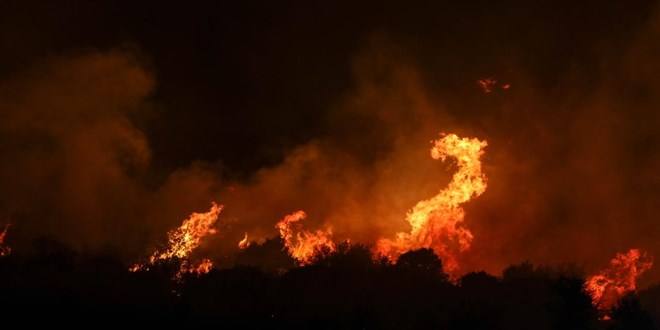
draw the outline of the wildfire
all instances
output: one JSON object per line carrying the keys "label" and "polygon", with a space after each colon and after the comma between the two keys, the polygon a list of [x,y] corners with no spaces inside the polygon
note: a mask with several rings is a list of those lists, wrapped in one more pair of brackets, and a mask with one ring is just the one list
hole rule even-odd
{"label": "wildfire", "polygon": [[10,224],[8,223],[4,228],[2,232],[0,232],[0,256],[6,256],[10,254],[11,252],[11,248],[4,243],[4,240],[6,236]]}
{"label": "wildfire", "polygon": [[192,213],[188,219],[184,220],[182,225],[176,229],[168,232],[168,245],[164,251],[157,250],[152,254],[147,263],[143,264],[137,264],[128,270],[135,271],[143,269],[148,269],[150,265],[153,265],[160,260],[166,260],[175,258],[183,260],[181,264],[181,268],[176,276],[180,277],[180,274],[188,272],[205,273],[212,267],[212,262],[207,259],[203,259],[199,265],[191,265],[186,259],[194,249],[199,246],[201,239],[206,236],[217,232],[213,226],[216,222],[223,206],[213,203],[211,209],[205,213]]}
{"label": "wildfire", "polygon": [[250,244],[248,240],[248,235],[246,232],[245,235],[243,239],[238,243],[238,248],[241,249],[245,249],[250,246]]}
{"label": "wildfire", "polygon": [[469,249],[473,236],[463,224],[465,213],[460,205],[482,194],[486,189],[486,176],[482,173],[480,159],[488,142],[474,138],[461,138],[454,134],[444,135],[435,141],[431,151],[431,158],[444,160],[449,157],[456,158],[458,168],[447,188],[431,199],[419,201],[407,214],[406,219],[412,228],[410,232],[399,232],[394,239],[382,239],[377,242],[376,253],[387,257],[393,261],[407,251],[422,248],[432,248],[443,260],[445,271],[450,273],[458,268],[457,254]]}
{"label": "wildfire", "polygon": [[318,230],[314,233],[301,229],[302,225],[300,221],[306,218],[306,213],[300,210],[284,217],[276,226],[280,233],[281,238],[284,240],[284,245],[290,255],[297,260],[300,265],[310,264],[318,252],[324,250],[335,251],[336,247],[332,240],[332,229],[328,228],[325,230]]}
{"label": "wildfire", "polygon": [[626,253],[617,253],[616,257],[610,261],[610,267],[588,278],[585,283],[585,290],[590,294],[594,306],[603,311],[608,311],[616,304],[617,300],[626,294],[635,290],[637,278],[653,266],[653,257],[647,253],[643,252],[638,249],[631,249]]}

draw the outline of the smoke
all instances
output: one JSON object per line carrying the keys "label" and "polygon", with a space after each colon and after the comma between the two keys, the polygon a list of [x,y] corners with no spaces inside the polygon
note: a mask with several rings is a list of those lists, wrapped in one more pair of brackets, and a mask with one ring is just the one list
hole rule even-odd
{"label": "smoke", "polygon": [[[492,103],[494,115],[477,119],[490,143],[486,161],[490,187],[482,199],[467,208],[475,237],[471,262],[474,268],[484,267],[494,271],[513,261],[526,259],[546,263],[564,262],[571,260],[586,264],[587,271],[606,264],[607,256],[634,247],[649,249],[654,255],[660,251],[657,241],[648,234],[659,231],[656,222],[659,179],[657,175],[659,117],[655,109],[658,105],[658,83],[648,74],[658,70],[658,16],[642,26],[636,36],[619,44],[620,49],[599,51],[593,58],[597,71],[589,73],[577,67],[570,69],[553,88],[535,85],[531,76],[511,76],[512,90],[507,97]],[[652,269],[648,277],[657,280],[659,272]]]}
{"label": "smoke", "polygon": [[50,58],[34,65],[30,70],[0,83],[0,148],[3,162],[0,166],[0,177],[4,185],[0,192],[0,218],[16,223],[15,230],[9,237],[17,235],[52,235],[83,246],[97,247],[108,242],[118,244],[136,239],[133,233],[139,232],[140,224],[134,222],[143,201],[143,188],[136,182],[149,163],[150,153],[145,135],[132,123],[131,116],[140,114],[148,108],[145,98],[155,85],[152,76],[142,68],[137,59],[121,52],[102,53]]}
{"label": "smoke", "polygon": [[[463,271],[485,269],[496,274],[507,265],[529,259],[538,263],[576,262],[585,265],[587,271],[598,269],[616,252],[638,246],[660,254],[660,247],[652,234],[659,230],[656,224],[659,177],[657,173],[659,117],[654,109],[658,107],[659,84],[653,73],[658,71],[658,21],[657,17],[641,28],[631,40],[617,40],[616,49],[603,48],[595,50],[589,70],[577,65],[569,68],[551,85],[538,79],[514,58],[498,58],[496,62],[509,62],[496,78],[511,85],[510,89],[484,94],[475,82],[494,73],[469,70],[464,73],[476,84],[438,90],[425,82],[433,80],[415,58],[382,34],[377,34],[353,60],[354,86],[344,99],[330,108],[328,119],[334,128],[327,136],[290,151],[281,165],[260,170],[249,183],[237,183],[234,197],[226,197],[229,212],[240,214],[241,230],[260,238],[272,232],[271,221],[298,209],[304,209],[309,215],[305,226],[311,230],[331,226],[336,239],[373,243],[380,237],[391,237],[396,231],[408,231],[404,213],[418,201],[432,196],[446,185],[454,167],[434,161],[428,156],[429,142],[441,131],[454,132],[462,136],[475,136],[489,141],[484,162],[489,186],[484,195],[468,203],[466,223],[474,234],[473,247],[461,259]],[[650,278],[658,278],[660,272],[652,270]]]}
{"label": "smoke", "polygon": [[[79,247],[117,246],[131,259],[146,254],[190,213],[207,211],[211,201],[226,205],[220,220],[221,234],[202,242],[201,249],[219,259],[233,252],[245,233],[259,242],[277,235],[276,223],[286,215],[301,209],[308,213],[303,226],[310,231],[331,227],[334,240],[371,243],[411,229],[405,220],[406,210],[444,189],[456,168],[453,163],[435,161],[429,156],[430,143],[441,131],[488,141],[483,163],[488,182],[486,193],[466,204],[466,224],[474,235],[471,248],[459,261],[462,271],[484,269],[497,274],[506,265],[528,259],[536,263],[585,262],[588,270],[600,269],[614,253],[636,247],[660,256],[658,213],[660,149],[659,83],[660,19],[653,18],[625,38],[615,39],[610,47],[593,46],[586,65],[569,65],[551,79],[540,79],[531,59],[519,54],[513,45],[502,46],[510,51],[491,52],[487,61],[454,69],[449,57],[431,58],[410,39],[380,31],[364,42],[351,61],[353,81],[342,98],[318,111],[327,128],[310,141],[285,151],[280,164],[261,168],[246,179],[229,180],[219,165],[200,161],[174,171],[155,184],[151,182],[150,147],[139,119],[151,116],[154,110],[150,96],[157,80],[139,55],[123,51],[87,53],[47,59],[0,83],[0,179],[5,183],[0,191],[0,216],[14,224],[7,238],[12,246],[49,233]],[[492,77],[511,86],[485,95],[476,80]],[[660,270],[651,269],[649,278],[660,279]]]}
{"label": "smoke", "polygon": [[305,224],[305,229],[314,230],[331,226],[334,239],[373,243],[383,235],[391,236],[400,231],[406,231],[405,213],[419,200],[433,196],[446,185],[452,173],[430,157],[431,140],[437,138],[442,129],[452,130],[452,120],[437,109],[425,94],[419,74],[414,68],[403,63],[394,46],[380,35],[370,42],[368,47],[355,57],[353,64],[355,83],[354,91],[331,109],[327,119],[332,122],[336,130],[326,137],[292,149],[279,166],[260,169],[248,183],[235,183],[233,193],[223,197],[227,205],[226,214],[234,214],[239,218],[237,236],[246,230],[251,237],[272,237],[273,229],[272,221],[302,208],[308,215]]}

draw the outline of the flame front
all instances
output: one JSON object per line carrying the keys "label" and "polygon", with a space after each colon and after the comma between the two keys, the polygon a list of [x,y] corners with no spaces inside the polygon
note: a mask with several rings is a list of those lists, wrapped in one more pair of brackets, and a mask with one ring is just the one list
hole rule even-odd
{"label": "flame front", "polygon": [[6,256],[10,254],[11,252],[11,248],[4,243],[4,240],[6,236],[10,224],[8,223],[4,228],[2,232],[0,232],[0,256]]}
{"label": "flame front", "polygon": [[617,300],[626,294],[635,290],[637,278],[653,266],[653,257],[647,253],[643,252],[638,249],[631,249],[626,253],[617,253],[616,257],[610,261],[610,267],[588,278],[585,283],[585,289],[591,297],[594,306],[603,311],[608,311],[616,304]]}
{"label": "flame front", "polygon": [[212,266],[212,262],[205,258],[199,266],[191,266],[186,259],[194,249],[198,247],[202,238],[210,234],[214,234],[218,231],[213,227],[217,220],[223,206],[213,203],[211,209],[205,213],[192,213],[190,217],[184,221],[182,225],[175,230],[168,232],[168,243],[167,248],[163,251],[158,250],[153,253],[146,264],[137,264],[129,269],[135,271],[142,269],[146,269],[160,260],[166,260],[175,258],[182,259],[181,269],[177,275],[187,272],[194,268],[196,273],[201,273],[196,269],[207,270],[202,272],[208,272]]}
{"label": "flame front", "polygon": [[422,248],[431,248],[443,259],[445,272],[451,273],[458,268],[457,254],[469,249],[473,236],[463,224],[465,213],[460,205],[482,194],[486,189],[486,177],[482,173],[480,159],[488,142],[474,138],[461,138],[454,134],[448,134],[435,141],[431,151],[432,158],[444,160],[449,157],[456,158],[458,168],[447,188],[441,191],[433,198],[418,202],[407,214],[406,220],[412,227],[410,232],[399,232],[394,239],[382,239],[377,242],[376,253],[387,257],[393,261],[407,251]]}
{"label": "flame front", "polygon": [[[280,235],[284,242],[285,247],[288,251],[289,255],[298,261],[299,265],[305,265],[311,263],[318,252],[326,250],[331,252],[336,251],[336,247],[332,240],[332,229],[328,228],[325,230],[318,230],[314,233],[301,229],[302,225],[300,221],[306,218],[306,213],[300,210],[284,217],[276,226],[280,233]],[[294,228],[296,232],[294,235]]]}

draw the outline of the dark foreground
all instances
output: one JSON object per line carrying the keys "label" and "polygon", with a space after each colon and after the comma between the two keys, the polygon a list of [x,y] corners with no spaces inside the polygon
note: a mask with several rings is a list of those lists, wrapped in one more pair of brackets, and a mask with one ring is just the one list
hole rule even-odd
{"label": "dark foreground", "polygon": [[33,253],[22,257],[14,255],[0,258],[0,318],[4,323],[16,321],[25,326],[40,323],[94,326],[113,325],[139,325],[183,326],[208,325],[220,328],[338,328],[397,329],[420,328],[449,329],[654,329],[660,322],[660,287],[655,287],[624,297],[613,311],[609,321],[598,321],[602,315],[591,304],[589,296],[582,290],[583,278],[575,267],[538,268],[526,263],[508,267],[499,278],[482,272],[467,274],[453,284],[442,271],[441,261],[429,250],[419,250],[404,254],[396,265],[374,260],[368,249],[360,246],[342,247],[339,252],[326,255],[310,266],[286,269],[293,262],[281,252],[279,242],[272,240],[263,245],[250,247],[231,260],[234,268],[215,270],[201,276],[187,275],[181,283],[170,280],[176,268],[176,262],[160,265],[151,271],[131,273],[112,253],[80,254],[58,243],[46,240],[36,244]]}

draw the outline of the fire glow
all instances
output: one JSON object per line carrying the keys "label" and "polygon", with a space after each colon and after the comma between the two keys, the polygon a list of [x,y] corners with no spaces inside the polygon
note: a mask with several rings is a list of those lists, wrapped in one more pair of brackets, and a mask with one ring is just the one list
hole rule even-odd
{"label": "fire glow", "polygon": [[[482,170],[481,158],[488,143],[476,138],[462,138],[454,134],[442,134],[440,138],[434,141],[430,153],[432,159],[444,161],[450,158],[456,161],[457,169],[447,187],[432,198],[420,201],[407,212],[405,219],[411,228],[409,232],[399,232],[392,238],[380,237],[373,248],[374,255],[386,258],[394,264],[400,255],[412,250],[429,247],[442,259],[445,273],[455,275],[460,266],[459,256],[470,248],[474,236],[464,222],[465,212],[461,205],[483,194],[487,187],[487,179]],[[209,259],[202,259],[196,263],[189,260],[190,254],[197,248],[204,237],[218,233],[214,227],[224,206],[213,203],[211,209],[205,213],[194,213],[178,228],[168,233],[168,244],[165,249],[155,251],[146,263],[133,265],[130,271],[147,270],[159,261],[177,259],[181,261],[180,268],[173,278],[179,282],[184,274],[190,273],[199,275],[210,272],[214,263]],[[636,249],[632,249],[625,254],[619,253],[611,260],[609,268],[589,277],[583,286],[592,299],[594,306],[605,313],[612,309],[619,298],[635,290],[638,277],[652,267],[653,256]],[[302,209],[285,216],[275,225],[287,253],[301,266],[310,265],[320,255],[337,251],[337,245],[333,240],[333,232],[330,226],[312,231],[304,229],[303,222],[308,216]],[[250,246],[247,231],[237,245],[238,250],[243,250]],[[0,247],[8,229],[7,225],[0,235]],[[6,246],[1,252],[9,254],[9,250]]]}
{"label": "fire glow", "polygon": [[312,232],[302,229],[301,221],[305,219],[307,215],[304,211],[300,210],[284,217],[276,226],[280,233],[280,237],[283,239],[285,247],[292,258],[294,258],[301,265],[305,265],[311,263],[317,254],[326,250],[330,252],[335,251],[336,247],[332,240],[332,229],[328,228],[324,230],[319,230]]}
{"label": "fire glow", "polygon": [[600,310],[606,312],[612,309],[615,305],[618,299],[630,292],[635,291],[637,286],[636,282],[641,275],[652,267],[653,263],[653,257],[647,253],[636,249],[631,249],[626,253],[617,253],[616,257],[610,261],[610,267],[597,273],[586,280],[585,289],[592,298],[593,304]]}
{"label": "fire glow", "polygon": [[11,249],[9,246],[8,247],[4,241],[7,234],[8,229],[10,225],[9,222],[4,228],[2,232],[0,232],[0,256],[7,256],[11,253]]}
{"label": "fire glow", "polygon": [[488,94],[492,93],[495,89],[508,90],[512,86],[508,83],[501,83],[500,85],[496,79],[492,78],[484,78],[486,79],[481,79],[477,80],[477,84],[481,87],[484,93]]}
{"label": "fire glow", "polygon": [[445,161],[448,157],[455,158],[458,168],[447,188],[441,191],[431,199],[419,201],[407,214],[406,220],[411,226],[411,232],[399,232],[394,239],[382,239],[377,242],[376,252],[393,260],[407,251],[422,248],[432,248],[443,260],[445,271],[451,273],[459,267],[457,257],[459,253],[467,251],[470,247],[473,236],[464,223],[465,212],[460,205],[482,194],[486,189],[486,176],[482,173],[480,159],[488,142],[473,138],[461,138],[454,134],[448,134],[435,141],[430,153],[433,159]]}
{"label": "fire glow", "polygon": [[[438,140],[432,141],[431,155],[433,159],[445,161],[448,157],[456,160],[458,169],[448,186],[431,199],[419,201],[408,213],[405,220],[412,226],[410,232],[399,232],[394,239],[382,238],[378,240],[374,251],[376,255],[384,256],[394,263],[401,254],[411,250],[422,248],[430,248],[443,259],[445,271],[451,273],[458,269],[458,254],[469,250],[473,235],[464,223],[465,212],[460,205],[482,194],[486,189],[486,176],[482,173],[480,159],[488,142],[473,138],[461,138],[454,134],[442,134]],[[332,231],[331,227],[313,232],[303,230],[301,221],[307,217],[305,211],[297,211],[287,216],[276,225],[288,253],[302,265],[309,264],[320,251],[332,252],[336,250],[336,245],[332,240]]]}
{"label": "fire glow", "polygon": [[248,240],[248,235],[249,234],[245,233],[244,237],[240,242],[239,240],[238,247],[240,249],[245,249],[250,246],[250,242]]}
{"label": "fire glow", "polygon": [[175,277],[180,277],[182,273],[197,273],[195,274],[207,273],[212,267],[212,262],[208,259],[204,259],[198,264],[191,264],[188,258],[192,251],[197,248],[204,237],[211,234],[216,234],[217,230],[213,227],[217,221],[218,217],[224,206],[213,203],[211,209],[205,213],[192,213],[188,219],[184,220],[183,224],[177,229],[168,232],[168,246],[162,251],[156,250],[145,264],[137,264],[130,268],[131,271],[143,270],[147,270],[159,261],[175,259],[181,260],[181,266],[179,271]]}

